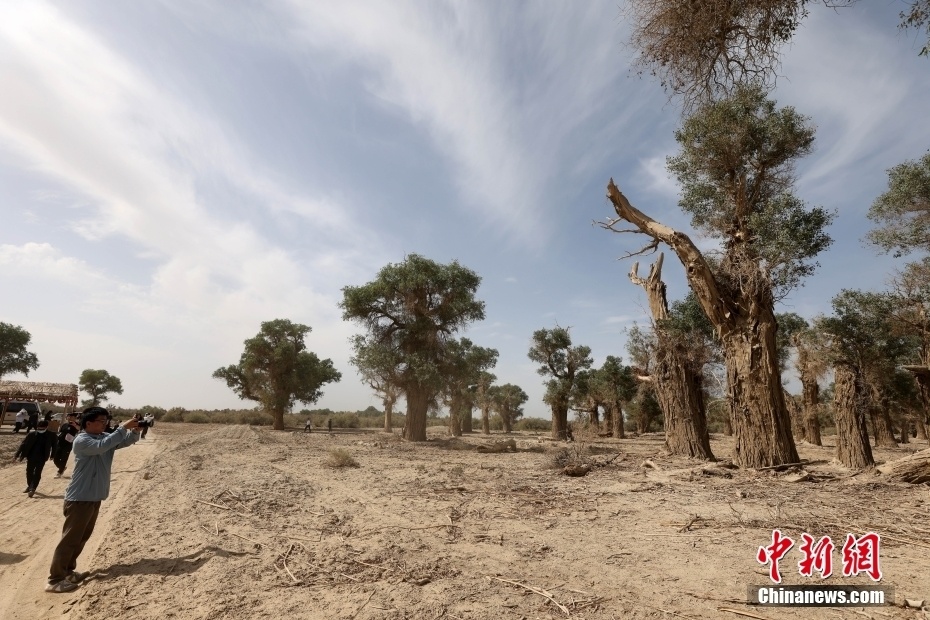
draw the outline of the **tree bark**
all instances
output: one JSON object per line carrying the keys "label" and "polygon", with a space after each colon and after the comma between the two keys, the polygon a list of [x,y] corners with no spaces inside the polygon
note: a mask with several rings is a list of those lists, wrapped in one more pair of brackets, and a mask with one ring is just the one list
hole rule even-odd
{"label": "tree bark", "polygon": [[449,428],[450,434],[454,437],[462,436],[462,430],[457,406],[452,405],[449,410]]}
{"label": "tree bark", "polygon": [[383,402],[385,415],[384,420],[384,432],[388,433],[392,433],[392,422],[393,406],[396,401],[396,398],[385,397],[382,402]]}
{"label": "tree bark", "polygon": [[922,420],[918,418],[916,421],[916,436],[918,440],[928,441],[927,429],[925,425]]}
{"label": "tree bark", "polygon": [[508,434],[512,433],[512,416],[511,412],[505,409],[502,409],[501,416],[504,433]]}
{"label": "tree bark", "polygon": [[481,408],[482,422],[482,434],[486,435],[490,435],[490,407],[486,405]]}
{"label": "tree bark", "polygon": [[872,423],[873,431],[875,438],[875,446],[896,448],[897,444],[889,415],[886,408],[882,405],[872,403],[867,406],[867,410]]}
{"label": "tree bark", "polygon": [[406,391],[407,411],[403,437],[408,440],[413,441],[426,441],[426,428],[427,416],[430,400],[428,390],[418,385],[409,385]]}
{"label": "tree bark", "polygon": [[726,292],[720,287],[709,264],[688,236],[656,221],[634,208],[611,180],[608,186],[608,197],[612,202],[619,217],[653,238],[654,243],[664,242],[674,251],[684,267],[689,285],[709,320],[715,327],[722,342],[726,365],[732,422],[735,434],[734,462],[741,467],[765,467],[799,461],[790,426],[790,421],[784,401],[775,345],[776,324],[770,290]]}
{"label": "tree bark", "polygon": [[930,450],[925,449],[903,458],[885,463],[877,468],[881,473],[886,475],[890,480],[899,481],[915,484],[925,484],[930,483]]}
{"label": "tree bark", "polygon": [[861,469],[874,466],[874,460],[869,441],[864,409],[862,380],[854,366],[842,364],[835,367],[835,399],[834,403],[837,443],[837,459],[844,465],[852,469]]}
{"label": "tree bark", "polygon": [[[559,403],[554,403],[551,405],[552,421],[552,428],[551,435],[553,439],[557,439],[566,440],[568,436],[568,408],[567,404]],[[510,433],[506,421],[505,423],[505,429]]]}
{"label": "tree bark", "polygon": [[673,454],[710,460],[716,460],[710,447],[700,369],[660,325],[669,317],[665,283],[660,279],[664,255],[660,254],[646,279],[638,277],[638,263],[634,263],[628,278],[646,291],[657,339],[655,371],[653,375],[657,399],[663,413],[667,449]]}
{"label": "tree bark", "polygon": [[284,409],[279,409],[275,408],[277,409],[272,409],[271,413],[273,421],[273,430],[284,430],[284,416],[285,412]]}
{"label": "tree bark", "polygon": [[468,406],[463,406],[461,415],[460,416],[461,428],[463,433],[473,433],[472,407]]}
{"label": "tree bark", "polygon": [[623,424],[622,408],[616,403],[609,404],[611,419],[611,428],[613,437],[622,439],[625,438],[625,434]]}
{"label": "tree bark", "polygon": [[821,432],[818,415],[819,411],[819,385],[815,377],[805,376],[801,376],[802,388],[802,404],[804,431],[804,437],[806,441],[818,446],[822,446]]}

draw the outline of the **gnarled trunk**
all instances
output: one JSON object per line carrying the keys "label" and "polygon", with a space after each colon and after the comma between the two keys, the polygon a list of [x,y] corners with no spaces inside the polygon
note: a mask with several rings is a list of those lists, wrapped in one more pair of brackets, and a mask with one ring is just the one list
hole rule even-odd
{"label": "gnarled trunk", "polygon": [[625,438],[625,434],[623,424],[623,419],[622,408],[616,403],[609,404],[609,408],[611,419],[611,424],[612,436],[615,438]]}
{"label": "gnarled trunk", "polygon": [[418,384],[408,385],[406,391],[407,411],[403,437],[408,440],[413,441],[426,441],[426,428],[427,416],[430,400],[430,395],[428,390]]}
{"label": "gnarled trunk", "polygon": [[665,243],[675,252],[685,269],[687,280],[705,314],[717,330],[722,342],[727,372],[730,416],[735,434],[734,462],[741,467],[762,467],[797,462],[798,457],[782,392],[781,378],[776,356],[775,341],[776,324],[771,293],[765,282],[756,277],[747,290],[743,288],[728,290],[719,283],[711,266],[688,236],[654,220],[633,207],[611,180],[608,186],[608,196],[620,218],[632,224],[656,241]]}
{"label": "gnarled trunk", "polygon": [[840,364],[835,367],[834,408],[835,413],[837,444],[837,459],[845,466],[854,469],[860,469],[873,466],[874,460],[869,441],[864,409],[862,381],[857,369],[850,365]]}
{"label": "gnarled trunk", "polygon": [[[567,403],[555,402],[551,404],[552,422],[552,426],[551,435],[553,439],[557,439],[566,440],[568,436],[568,408]],[[510,432],[508,421],[504,423],[506,432]]]}
{"label": "gnarled trunk", "polygon": [[806,441],[818,446],[822,446],[821,432],[818,415],[819,409],[819,385],[816,378],[801,376],[802,388],[802,411],[804,431],[804,437]]}
{"label": "gnarled trunk", "polygon": [[784,400],[775,346],[776,321],[771,310],[757,305],[754,320],[741,322],[722,338],[724,352],[731,419],[735,437],[734,462],[742,467],[763,467],[799,461],[791,431],[790,422]]}
{"label": "gnarled trunk", "polygon": [[384,432],[388,433],[392,433],[392,421],[393,407],[396,401],[396,397],[392,396],[387,396],[383,399],[384,413]]}
{"label": "gnarled trunk", "polygon": [[894,436],[894,432],[888,411],[884,406],[876,404],[870,404],[867,408],[872,424],[876,447],[897,447],[897,443]]}
{"label": "gnarled trunk", "polygon": [[649,276],[644,279],[637,277],[638,263],[634,263],[629,276],[633,282],[643,287],[647,294],[657,339],[656,368],[652,375],[658,402],[663,413],[667,449],[673,454],[710,460],[715,460],[709,442],[700,368],[695,368],[695,364],[661,327],[661,322],[669,318],[665,284],[661,279],[661,270],[665,254],[660,254],[656,262],[651,266]]}
{"label": "gnarled trunk", "polygon": [[490,433],[490,405],[485,405],[481,407],[482,423],[482,434],[489,435]]}

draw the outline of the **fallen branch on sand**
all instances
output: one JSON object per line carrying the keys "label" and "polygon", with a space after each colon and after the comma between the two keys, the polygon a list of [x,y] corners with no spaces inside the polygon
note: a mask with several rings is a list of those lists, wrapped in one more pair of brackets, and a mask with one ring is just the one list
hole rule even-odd
{"label": "fallen branch on sand", "polygon": [[516,586],[521,587],[530,591],[547,599],[561,610],[566,616],[570,616],[569,610],[554,599],[553,595],[545,590],[540,589],[514,581],[497,577],[493,577],[489,576],[488,578]]}

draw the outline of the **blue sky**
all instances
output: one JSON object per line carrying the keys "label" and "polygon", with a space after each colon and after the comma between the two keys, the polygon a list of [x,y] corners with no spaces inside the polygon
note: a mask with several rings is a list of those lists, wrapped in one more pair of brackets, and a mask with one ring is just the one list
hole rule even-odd
{"label": "blue sky", "polygon": [[[575,342],[591,346],[597,365],[609,354],[626,357],[624,329],[647,319],[645,298],[626,276],[631,262],[616,260],[642,240],[591,226],[612,213],[604,189],[612,176],[636,206],[665,223],[690,232],[665,169],[681,114],[653,79],[632,72],[627,26],[617,2],[389,2],[322,1],[109,3],[2,0],[0,6],[0,283],[6,300],[0,320],[25,327],[41,365],[28,379],[73,383],[84,368],[105,368],[122,379],[125,393],[111,401],[121,406],[250,407],[211,375],[216,368],[237,362],[245,339],[256,334],[262,321],[281,317],[313,326],[307,346],[342,370],[344,380],[327,388],[317,406],[353,410],[381,404],[350,367],[348,339],[358,328],[340,320],[341,287],[369,282],[382,266],[415,252],[441,262],[456,260],[479,273],[488,318],[466,332],[477,344],[499,349],[498,381],[520,384],[530,396],[526,414],[548,418],[541,379],[526,355],[534,329],[570,325]],[[916,57],[921,41],[896,29],[900,1],[833,11],[815,5],[785,56],[774,98],[810,117],[818,128],[816,152],[798,165],[798,193],[807,203],[837,210],[833,247],[820,258],[821,269],[780,308],[812,318],[843,288],[880,289],[897,263],[861,243],[870,225],[864,214],[886,185],[886,169],[930,149],[930,60]],[[680,264],[668,255],[665,270],[671,299],[685,295]]]}

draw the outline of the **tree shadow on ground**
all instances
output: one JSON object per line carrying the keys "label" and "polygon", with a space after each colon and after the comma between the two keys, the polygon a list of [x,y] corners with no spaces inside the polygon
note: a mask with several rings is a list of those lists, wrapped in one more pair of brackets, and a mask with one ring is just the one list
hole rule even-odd
{"label": "tree shadow on ground", "polygon": [[146,575],[174,575],[191,574],[199,569],[210,559],[216,557],[224,558],[251,555],[249,552],[242,552],[230,551],[211,545],[183,556],[159,558],[144,558],[131,564],[117,564],[95,571],[91,578],[105,580],[111,579],[123,576]]}
{"label": "tree shadow on ground", "polygon": [[0,565],[11,565],[20,562],[28,556],[24,555],[0,552]]}

